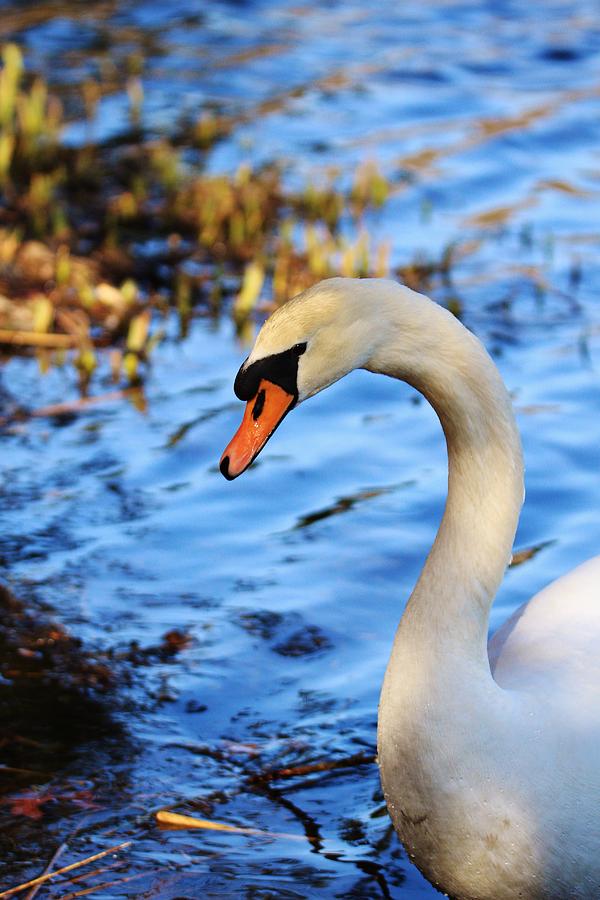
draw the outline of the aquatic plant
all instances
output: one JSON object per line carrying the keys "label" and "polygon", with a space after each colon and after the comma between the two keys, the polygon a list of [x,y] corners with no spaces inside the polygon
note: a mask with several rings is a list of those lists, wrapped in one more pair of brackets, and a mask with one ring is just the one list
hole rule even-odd
{"label": "aquatic plant", "polygon": [[[139,382],[161,332],[157,321],[174,308],[180,316],[182,336],[197,305],[208,305],[212,311],[229,310],[243,333],[257,308],[279,303],[323,277],[339,274],[349,275],[388,274],[389,245],[373,246],[366,215],[386,202],[393,188],[372,160],[359,167],[350,188],[340,188],[336,171],[315,175],[301,188],[289,189],[278,166],[253,169],[246,163],[230,174],[207,174],[203,164],[212,146],[235,129],[236,122],[209,111],[169,137],[146,136],[143,129],[143,60],[129,61],[121,87],[129,96],[132,132],[104,144],[88,140],[80,146],[68,146],[60,139],[65,123],[61,101],[38,75],[27,73],[19,46],[9,43],[3,48],[0,86],[0,343],[6,352],[36,351],[43,369],[68,358],[76,365],[82,390],[87,388],[102,348],[111,348],[110,368],[115,381]],[[82,89],[83,111],[90,121],[108,86],[88,78]],[[203,155],[192,165],[188,153],[199,149]],[[424,270],[415,269],[408,279],[415,284]]]}

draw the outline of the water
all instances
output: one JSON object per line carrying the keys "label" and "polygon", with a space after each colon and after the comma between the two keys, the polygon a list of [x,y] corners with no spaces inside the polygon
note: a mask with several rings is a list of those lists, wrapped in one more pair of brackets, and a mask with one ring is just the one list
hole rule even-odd
{"label": "water", "polygon": [[[56,799],[45,804],[43,819],[4,816],[6,886],[38,874],[61,841],[69,841],[63,865],[130,838],[126,866],[84,884],[140,878],[98,890],[101,897],[437,897],[408,860],[389,826],[374,763],[262,782],[251,777],[264,771],[374,753],[377,697],[395,626],[433,538],[445,497],[446,460],[440,428],[431,410],[405,386],[358,372],[292,413],[251,471],[231,485],[223,481],[216,464],[242,413],[230,386],[244,353],[228,320],[198,316],[186,340],[176,341],[176,327],[155,354],[142,413],[126,400],[105,403],[67,421],[31,420],[3,436],[1,490],[3,580],[22,598],[34,597],[87,644],[128,655],[131,641],[153,648],[174,628],[189,638],[174,656],[150,652],[111,701],[113,734],[72,746],[63,761],[51,756],[47,780]],[[182,3],[159,9],[153,3],[34,5],[31,26],[20,34],[36,64],[64,88],[76,113],[78,82],[95,68],[145,48],[145,123],[157,132],[208,106],[243,117],[240,127],[209,156],[208,167],[229,172],[241,161],[285,160],[290,183],[335,166],[348,184],[359,161],[375,157],[396,185],[389,204],[366,222],[373,239],[391,241],[393,264],[437,256],[451,243],[456,255],[449,280],[436,286],[436,300],[458,303],[463,320],[491,349],[514,398],[527,461],[527,498],[516,547],[546,546],[508,574],[493,611],[493,628],[532,592],[599,549],[600,460],[599,159],[600,28],[593,2],[549,2],[540,10],[514,3],[438,2],[402,11],[384,3]],[[2,386],[26,405],[37,407],[77,396],[70,368],[40,377],[35,361],[14,359],[1,369]],[[158,829],[152,814],[165,806],[212,819],[286,835],[275,839]],[[127,126],[127,100],[117,92],[99,103],[95,136],[108,137]],[[18,6],[3,4],[6,30]],[[82,128],[74,123],[67,138],[81,140]],[[56,898],[72,888],[45,888]]]}

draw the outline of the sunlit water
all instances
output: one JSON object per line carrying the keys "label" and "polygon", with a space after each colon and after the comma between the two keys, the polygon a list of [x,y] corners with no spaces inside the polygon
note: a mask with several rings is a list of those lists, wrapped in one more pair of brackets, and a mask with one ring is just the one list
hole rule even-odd
{"label": "sunlit water", "polygon": [[[38,874],[57,844],[69,839],[66,863],[132,837],[125,874],[143,877],[99,892],[101,897],[436,897],[407,859],[385,815],[375,764],[278,780],[259,787],[249,779],[256,772],[374,752],[378,692],[396,624],[435,533],[445,498],[446,462],[441,430],[430,408],[405,386],[358,372],[291,414],[252,470],[231,485],[218,473],[217,460],[242,415],[230,385],[244,353],[229,322],[199,317],[182,343],[172,334],[156,352],[146,388],[146,413],[125,401],[109,402],[63,423],[34,419],[3,436],[0,490],[2,576],[19,596],[49,603],[57,619],[92,646],[127,650],[131,641],[151,647],[173,628],[191,635],[191,643],[169,661],[153,659],[112,702],[125,734],[117,741],[82,747],[51,779],[57,793],[83,786],[95,806],[47,809],[42,820],[7,821],[8,884]],[[274,109],[250,117],[208,160],[212,168],[230,172],[240,161],[287,160],[291,181],[335,163],[349,182],[357,162],[372,156],[397,180],[397,190],[384,212],[367,222],[375,238],[392,240],[395,264],[438,253],[450,242],[477,241],[456,264],[437,300],[460,299],[463,319],[490,348],[515,399],[527,463],[527,499],[516,547],[546,546],[508,574],[493,610],[492,626],[548,581],[600,549],[599,245],[600,31],[594,3],[546,2],[543,16],[535,5],[436,2],[403,12],[391,4],[181,3],[114,3],[100,27],[94,3],[39,22],[24,35],[30,50],[57,80],[76,83],[99,62],[98,35],[112,29],[115,59],[138,46],[142,32],[152,45],[145,87],[147,124],[159,130],[209,104],[241,114],[276,96]],[[77,396],[72,371],[55,370],[42,379],[32,360],[13,360],[1,370],[3,387],[31,408]],[[272,839],[157,829],[152,813],[164,807],[287,836]],[[126,99],[116,95],[100,105],[96,128],[104,136],[126,126]]]}

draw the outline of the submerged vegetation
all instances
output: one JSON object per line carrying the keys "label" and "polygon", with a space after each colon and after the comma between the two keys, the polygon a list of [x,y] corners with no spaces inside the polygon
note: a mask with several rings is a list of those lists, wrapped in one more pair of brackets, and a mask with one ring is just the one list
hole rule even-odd
{"label": "submerged vegetation", "polygon": [[[183,332],[194,310],[215,311],[228,304],[241,331],[260,300],[280,303],[320,278],[340,273],[349,276],[389,273],[388,246],[372,247],[362,219],[367,211],[384,204],[391,186],[372,161],[360,166],[348,191],[341,190],[332,171],[320,185],[310,182],[302,189],[288,190],[278,166],[255,169],[243,164],[233,175],[208,174],[204,167],[211,147],[234,128],[235,122],[208,113],[168,137],[146,136],[139,123],[143,93],[139,79],[131,75],[127,83],[131,122],[130,132],[103,144],[88,140],[74,147],[61,140],[66,120],[62,104],[41,77],[26,73],[20,48],[13,43],[3,46],[0,83],[0,343],[5,353],[35,349],[43,367],[69,359],[76,364],[84,390],[97,365],[100,348],[110,348],[110,365],[115,381],[139,381],[152,349],[161,336],[160,318],[174,307],[179,312]],[[103,85],[89,81],[83,85],[84,107],[90,122]],[[425,270],[414,270],[405,276],[417,282]]]}

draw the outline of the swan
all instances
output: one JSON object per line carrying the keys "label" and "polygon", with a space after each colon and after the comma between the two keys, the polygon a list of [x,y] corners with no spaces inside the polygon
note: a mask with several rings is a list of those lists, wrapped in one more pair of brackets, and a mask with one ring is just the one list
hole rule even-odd
{"label": "swan", "polygon": [[385,798],[395,828],[410,858],[437,889],[461,900],[589,900],[600,897],[600,556],[590,560],[550,585],[519,609],[487,644],[490,607],[508,564],[524,494],[522,451],[510,400],[496,367],[480,342],[455,317],[426,297],[390,280],[334,278],[322,281],[279,308],[266,321],[235,380],[235,394],[247,403],[242,424],[222,455],[220,470],[231,481],[250,465],[289,410],[357,367],[403,380],[422,393],[435,409],[445,434],[448,457],[448,496],[439,530],[396,632],[381,692],[378,721],[378,761]]}

